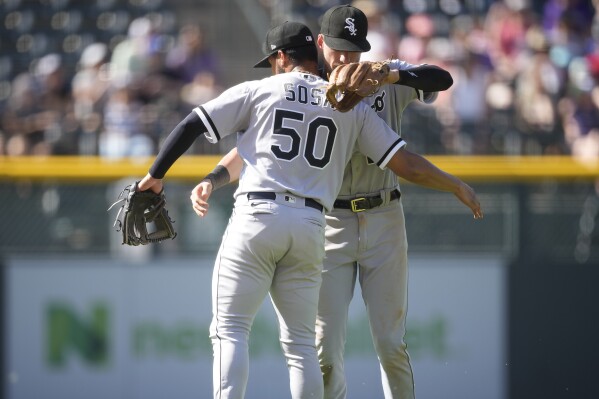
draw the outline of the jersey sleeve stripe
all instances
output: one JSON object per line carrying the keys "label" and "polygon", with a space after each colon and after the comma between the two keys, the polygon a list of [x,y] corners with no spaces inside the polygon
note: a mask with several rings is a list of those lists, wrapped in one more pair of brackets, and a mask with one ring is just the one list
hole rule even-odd
{"label": "jersey sleeve stripe", "polygon": [[202,106],[197,106],[194,110],[200,118],[204,124],[204,125],[208,131],[205,135],[207,139],[210,143],[215,143],[219,141],[221,137],[220,136],[217,129],[212,120],[206,111]]}
{"label": "jersey sleeve stripe", "polygon": [[377,167],[378,166],[382,169],[384,169],[389,161],[398,150],[404,147],[407,143],[401,138],[399,138],[389,149],[384,155],[377,163]]}

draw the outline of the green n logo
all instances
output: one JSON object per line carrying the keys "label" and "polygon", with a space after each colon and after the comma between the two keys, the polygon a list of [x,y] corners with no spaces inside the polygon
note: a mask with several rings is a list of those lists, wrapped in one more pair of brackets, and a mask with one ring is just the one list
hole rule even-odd
{"label": "green n logo", "polygon": [[50,303],[47,308],[46,314],[47,324],[47,346],[46,358],[51,367],[63,367],[71,350],[77,351],[84,361],[93,366],[101,366],[106,364],[108,360],[109,346],[108,328],[109,324],[109,314],[108,307],[100,302],[93,305],[87,319],[80,318],[69,305],[62,303]]}

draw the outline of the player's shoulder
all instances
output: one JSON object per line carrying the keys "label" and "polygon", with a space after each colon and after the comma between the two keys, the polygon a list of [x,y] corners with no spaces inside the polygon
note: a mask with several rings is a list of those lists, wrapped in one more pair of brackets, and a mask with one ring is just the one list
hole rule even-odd
{"label": "player's shoulder", "polygon": [[250,80],[244,81],[233,86],[225,90],[223,94],[230,96],[230,95],[239,96],[253,96],[266,90],[271,90],[277,84],[273,84],[273,78],[275,78],[279,75],[273,75],[260,79]]}
{"label": "player's shoulder", "polygon": [[262,91],[270,89],[279,86],[280,82],[289,81],[289,77],[285,76],[287,73],[279,74],[271,75],[258,80],[248,81],[245,82],[247,90],[262,90]]}
{"label": "player's shoulder", "polygon": [[249,81],[244,81],[236,84],[230,87],[223,92],[228,94],[233,93],[245,93],[249,92],[253,90],[261,85],[262,80],[247,80]]}
{"label": "player's shoulder", "polygon": [[290,72],[286,73],[283,73],[271,76],[264,79],[268,79],[271,81],[279,81],[304,82],[310,84],[316,83],[317,84],[327,84],[326,80],[319,76],[310,73],[300,72]]}

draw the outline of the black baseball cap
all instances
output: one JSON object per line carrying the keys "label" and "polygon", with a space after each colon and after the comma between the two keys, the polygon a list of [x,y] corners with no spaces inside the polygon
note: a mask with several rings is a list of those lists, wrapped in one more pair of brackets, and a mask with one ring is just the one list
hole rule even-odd
{"label": "black baseball cap", "polygon": [[366,38],[368,30],[368,23],[366,15],[358,8],[348,5],[341,5],[330,8],[326,11],[322,19],[320,32],[324,37],[324,42],[331,48],[335,50],[347,51],[368,52],[372,47]]}
{"label": "black baseball cap", "polygon": [[267,32],[264,44],[263,45],[263,51],[266,56],[256,64],[253,66],[256,68],[270,67],[270,63],[268,62],[268,58],[279,50],[286,49],[308,46],[315,46],[315,42],[312,34],[309,28],[301,23],[287,21],[272,28]]}

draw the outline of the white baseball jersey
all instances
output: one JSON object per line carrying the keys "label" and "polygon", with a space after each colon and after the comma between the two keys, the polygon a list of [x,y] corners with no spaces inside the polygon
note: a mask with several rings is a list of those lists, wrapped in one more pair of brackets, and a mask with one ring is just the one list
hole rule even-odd
{"label": "white baseball jersey", "polygon": [[[384,398],[414,399],[413,375],[404,340],[407,310],[408,272],[407,251],[408,247],[402,203],[400,199],[366,211],[354,213],[349,209],[335,209],[326,215],[326,254],[323,264],[323,277],[319,298],[319,308],[316,328],[319,359],[325,383],[325,398],[341,398],[346,396],[347,389],[343,362],[347,330],[347,310],[353,297],[356,281],[360,284],[362,298],[365,304],[374,345],[380,362]],[[339,197],[346,199],[365,196],[380,196],[398,186],[398,178],[390,170],[377,168],[364,154],[355,153],[346,167]],[[404,85],[390,84],[382,86],[378,93],[362,101],[375,110],[380,118],[396,131],[396,137],[401,135],[400,125],[402,113],[409,103],[417,99],[424,102],[433,102],[438,93],[424,93]],[[392,61],[391,69],[407,69],[414,66],[401,61]]]}
{"label": "white baseball jersey", "polygon": [[[397,176],[391,171],[387,169],[383,171],[373,165],[372,159],[359,153],[353,155],[351,161],[347,164],[341,189],[340,196],[353,196],[370,193],[379,193],[381,189],[388,189],[398,186]],[[396,132],[401,136],[401,115],[410,102],[416,99],[426,103],[432,103],[437,97],[439,93],[424,93],[411,87],[394,84],[389,84],[381,87],[378,93],[373,96],[365,98],[362,102],[368,105]],[[392,69],[404,70],[415,66],[404,61],[392,60],[390,65]]]}
{"label": "white baseball jersey", "polygon": [[312,198],[320,202],[329,211],[340,189],[344,169],[355,151],[360,151],[382,170],[397,150],[404,146],[405,142],[365,103],[361,103],[350,112],[341,113],[332,109],[325,96],[326,81],[314,75],[300,72],[290,72],[240,84],[224,91],[220,96],[194,109],[208,129],[207,139],[213,143],[230,134],[238,131],[237,150],[245,165],[235,196],[257,191],[288,192],[294,195]]}

